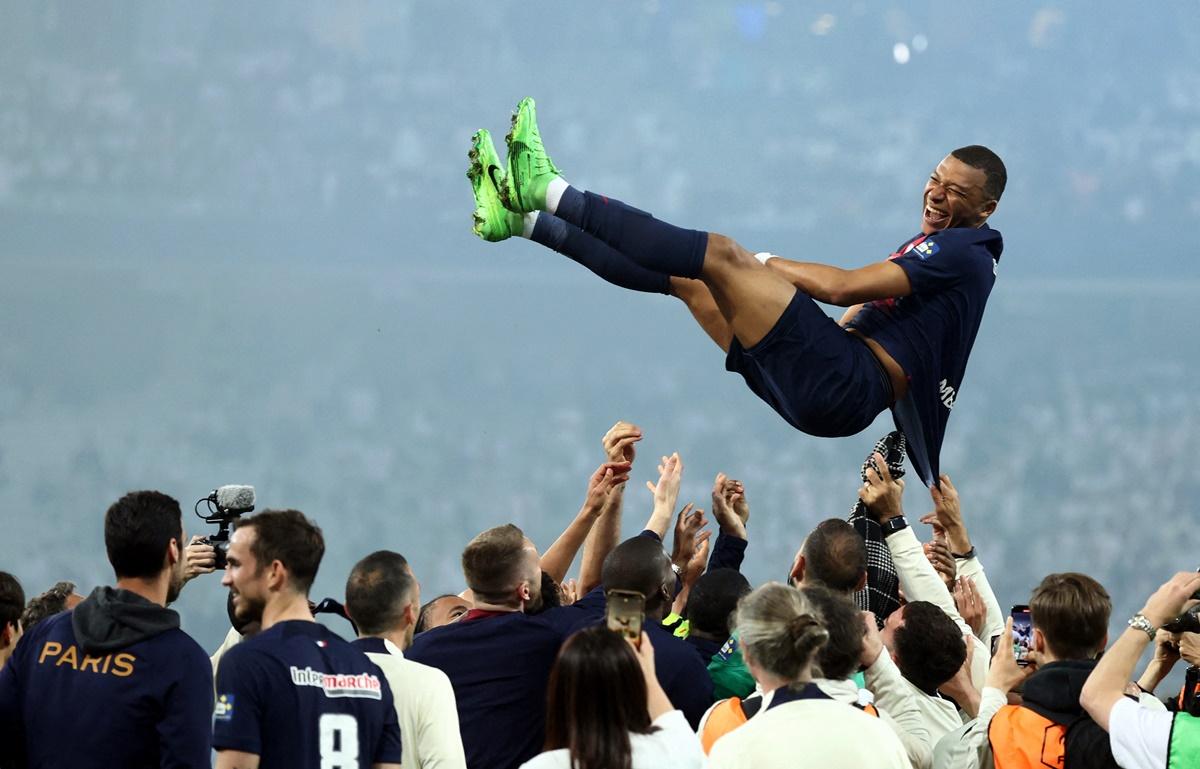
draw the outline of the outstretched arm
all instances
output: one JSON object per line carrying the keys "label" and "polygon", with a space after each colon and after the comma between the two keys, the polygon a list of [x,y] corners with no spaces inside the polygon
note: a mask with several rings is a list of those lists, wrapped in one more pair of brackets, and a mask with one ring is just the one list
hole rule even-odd
{"label": "outstretched arm", "polygon": [[[616,486],[609,495],[599,518],[588,535],[584,545],[582,563],[577,587],[580,596],[584,595],[600,584],[603,561],[620,540],[624,483]],[[636,443],[642,439],[641,428],[629,422],[617,421],[601,440],[608,462],[628,462],[631,467],[636,455]]]}
{"label": "outstretched arm", "polygon": [[903,268],[892,261],[885,261],[850,270],[817,263],[793,261],[774,256],[767,260],[766,266],[781,275],[801,291],[819,301],[829,304],[848,307],[861,303],[890,298],[906,296],[912,291],[909,279]]}
{"label": "outstretched arm", "polygon": [[626,462],[605,462],[590,477],[585,500],[578,514],[542,557],[540,563],[541,569],[552,577],[556,583],[562,583],[576,555],[595,524],[606,510],[611,496],[618,493],[617,489],[628,480],[630,464]]}

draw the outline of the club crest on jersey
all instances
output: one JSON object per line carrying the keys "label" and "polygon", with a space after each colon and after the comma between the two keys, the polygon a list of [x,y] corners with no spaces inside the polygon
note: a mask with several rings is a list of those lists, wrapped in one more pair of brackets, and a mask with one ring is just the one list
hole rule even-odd
{"label": "club crest on jersey", "polygon": [[925,259],[935,254],[939,251],[939,246],[935,241],[925,240],[915,246],[913,250],[916,252],[921,259]]}
{"label": "club crest on jersey", "polygon": [[214,719],[221,721],[228,721],[233,718],[234,710],[234,694],[220,694],[216,701],[214,712]]}

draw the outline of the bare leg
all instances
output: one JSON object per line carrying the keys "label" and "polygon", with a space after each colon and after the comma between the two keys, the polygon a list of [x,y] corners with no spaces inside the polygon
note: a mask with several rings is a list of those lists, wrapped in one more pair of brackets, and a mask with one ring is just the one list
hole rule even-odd
{"label": "bare leg", "polygon": [[714,233],[709,233],[701,277],[735,337],[745,347],[751,347],[760,342],[775,325],[793,299],[797,289],[782,277],[764,266],[751,253],[730,238]]}
{"label": "bare leg", "polygon": [[719,307],[707,285],[702,280],[674,277],[670,277],[670,292],[683,301],[697,322],[705,332],[724,352],[728,352],[733,336],[732,328]]}

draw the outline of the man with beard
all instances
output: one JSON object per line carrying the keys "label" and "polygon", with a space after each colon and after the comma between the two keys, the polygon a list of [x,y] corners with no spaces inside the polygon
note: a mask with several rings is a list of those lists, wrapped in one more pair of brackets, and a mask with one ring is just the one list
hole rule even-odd
{"label": "man with beard", "polygon": [[218,752],[216,769],[315,769],[332,766],[400,767],[401,737],[390,688],[380,669],[358,649],[315,621],[307,598],[325,549],[322,531],[298,510],[268,510],[238,521],[231,536],[223,585],[229,587],[237,620],[259,620],[262,631],[227,651],[218,668],[213,746]]}
{"label": "man with beard", "polygon": [[[887,408],[906,437],[909,455],[927,486],[937,482],[940,445],[992,287],[1002,248],[1001,234],[987,226],[1006,185],[1005,165],[991,149],[977,145],[957,148],[939,162],[923,188],[920,230],[885,260],[850,271],[811,260],[828,257],[827,237],[805,244],[804,262],[751,251],[719,233],[679,228],[611,198],[569,186],[550,159],[541,141],[532,98],[520,102],[507,138],[507,171],[484,129],[473,136],[468,174],[475,198],[475,233],[488,242],[523,236],[568,256],[610,283],[632,290],[680,297],[701,327],[726,353],[726,369],[742,375],[750,389],[794,427],[814,436],[841,437],[859,433]],[[838,323],[826,315],[816,302],[849,307]]]}
{"label": "man with beard", "polygon": [[98,587],[74,609],[41,621],[23,640],[0,675],[0,766],[5,767],[201,767],[210,767],[212,680],[207,656],[197,643],[179,628],[179,615],[165,606],[175,599],[183,583],[183,531],[178,501],[154,490],[128,493],[109,508],[105,517],[105,546],[116,577],[116,587]]}

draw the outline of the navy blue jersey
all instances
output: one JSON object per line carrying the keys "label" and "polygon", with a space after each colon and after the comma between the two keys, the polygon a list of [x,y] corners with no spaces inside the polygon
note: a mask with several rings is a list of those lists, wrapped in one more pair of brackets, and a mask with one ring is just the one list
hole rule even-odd
{"label": "navy blue jersey", "polygon": [[[212,692],[211,662],[197,643],[176,626],[118,649],[88,652],[76,634],[69,611],[41,622],[22,638],[0,674],[0,766],[96,768],[151,769],[170,767],[197,769],[210,767]],[[176,616],[172,611],[156,607],[162,615]]]}
{"label": "navy blue jersey", "polygon": [[909,440],[910,455],[927,485],[938,476],[938,457],[948,419],[963,380],[969,357],[995,277],[1003,245],[1000,233],[984,225],[979,228],[954,228],[912,238],[890,257],[906,272],[912,291],[909,296],[872,302],[863,306],[848,326],[879,343],[903,369],[909,379],[909,394],[894,409],[898,425]]}
{"label": "navy blue jersey", "polygon": [[222,658],[218,670],[212,747],[257,754],[262,769],[313,769],[369,767],[375,763],[401,763],[401,737],[392,695],[384,674],[358,649],[315,621],[295,620],[281,622],[256,636],[231,648]]}

